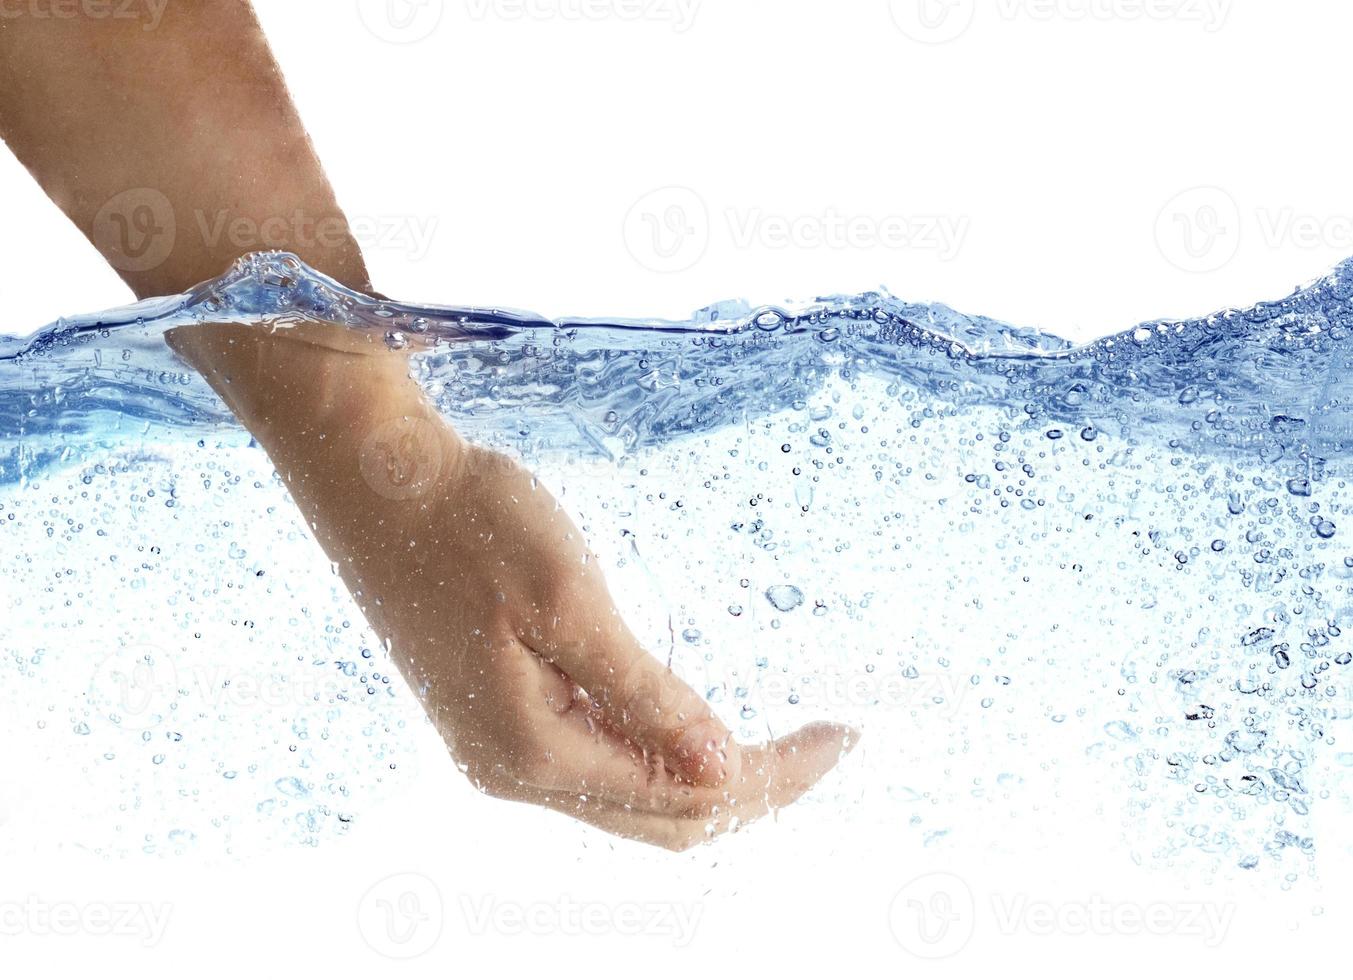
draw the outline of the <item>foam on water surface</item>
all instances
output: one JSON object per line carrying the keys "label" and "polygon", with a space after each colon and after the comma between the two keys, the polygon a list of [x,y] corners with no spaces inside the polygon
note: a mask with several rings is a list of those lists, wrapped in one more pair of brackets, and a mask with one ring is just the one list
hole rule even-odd
{"label": "foam on water surface", "polygon": [[525,460],[581,522],[636,630],[751,741],[821,716],[860,725],[867,740],[838,781],[799,805],[808,815],[977,847],[1032,847],[1070,821],[1100,821],[1120,842],[1122,860],[1273,878],[1315,873],[1322,848],[1347,851],[1353,627],[1348,364],[1353,348],[1353,261],[1282,301],[1190,321],[1150,323],[1086,345],[876,293],[776,309],[722,303],[682,323],[547,319],[509,311],[425,308],[357,296],[284,255],[257,255],[188,294],[61,322],[28,338],[0,341],[0,613],[5,619],[0,724],[72,810],[48,835],[107,853],[317,843],[343,831],[417,769],[440,771],[444,758],[413,699],[308,534],[266,458],[200,378],[170,354],[161,334],[180,323],[332,321],[416,349],[415,376],[462,433]]}

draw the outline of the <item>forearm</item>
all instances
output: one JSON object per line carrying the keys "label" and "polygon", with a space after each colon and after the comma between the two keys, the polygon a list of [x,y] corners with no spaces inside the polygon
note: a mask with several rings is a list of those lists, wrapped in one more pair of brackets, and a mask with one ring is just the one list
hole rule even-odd
{"label": "forearm", "polygon": [[[0,17],[0,133],[46,191],[140,296],[171,294],[221,274],[238,255],[263,247],[287,248],[321,271],[358,289],[370,289],[362,257],[310,144],[251,8],[244,0],[169,3],[152,31],[138,19]],[[211,325],[175,331],[170,343],[209,379],[285,473],[318,472],[303,455],[323,425],[335,429],[326,449],[334,452],[356,422],[337,423],[355,405],[380,405],[402,396],[411,405],[405,361],[364,337],[319,324],[286,330],[290,337],[342,334],[347,347],[372,357],[344,357],[253,328]],[[147,218],[157,238],[130,255],[123,237],[145,238]],[[267,242],[231,233],[242,225],[268,234]]]}
{"label": "forearm", "polygon": [[[353,287],[369,291],[364,263],[294,108],[252,10],[244,0],[170,3],[153,31],[133,19],[0,17],[0,133],[42,186],[140,296],[171,294],[218,275],[239,255],[263,247],[293,250],[308,264]],[[463,442],[438,416],[408,373],[407,356],[387,349],[381,337],[319,323],[277,328],[221,323],[172,330],[165,340],[205,377],[268,453],[326,552],[350,574],[358,557],[368,574],[394,581],[401,556],[364,531],[372,513],[380,513],[393,531],[414,520],[425,503],[422,482],[443,479],[462,454]],[[168,237],[131,256],[116,232],[143,233],[145,201],[160,201],[170,212],[149,215]],[[269,234],[265,244],[231,234],[237,222]]]}
{"label": "forearm", "polygon": [[49,195],[140,297],[171,294],[220,274],[241,254],[266,248],[291,250],[312,266],[356,289],[370,290],[365,264],[288,94],[284,82],[250,6],[243,0],[168,4],[153,31],[139,20],[19,16],[0,19],[0,134]]}
{"label": "forearm", "polygon": [[[410,375],[405,355],[389,351],[380,338],[353,331],[346,350],[293,338],[291,329],[221,323],[175,329],[165,337],[171,347],[206,379],[267,452],[307,520],[332,556],[348,552],[354,542],[343,540],[349,528],[364,524],[373,511],[382,511],[396,525],[419,508],[428,482],[450,475],[462,456],[464,442],[444,421]],[[316,325],[317,329],[336,331],[344,328]]]}
{"label": "forearm", "polygon": [[[260,248],[283,248],[298,253],[308,264],[357,289],[370,290],[363,259],[305,133],[251,7],[242,0],[168,4],[153,31],[136,19],[0,17],[0,134],[47,192],[140,296],[171,294],[218,275],[239,255]],[[380,339],[318,323],[276,331],[227,323],[175,329],[166,340],[202,373],[267,451],[331,556],[349,553],[357,546],[347,531],[375,506],[387,504],[364,482],[358,461],[390,418],[426,418],[430,433],[435,414],[408,375],[406,357],[388,351]],[[117,233],[143,234],[146,200],[161,238],[132,256]],[[267,242],[231,233],[240,224],[267,235]]]}

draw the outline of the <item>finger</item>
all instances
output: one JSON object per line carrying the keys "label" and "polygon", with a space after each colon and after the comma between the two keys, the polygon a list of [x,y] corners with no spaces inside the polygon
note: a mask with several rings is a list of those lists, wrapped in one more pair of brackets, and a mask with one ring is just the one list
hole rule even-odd
{"label": "finger", "polygon": [[607,599],[604,612],[589,623],[581,623],[590,604],[580,599],[572,611],[555,619],[545,628],[530,630],[523,640],[540,657],[555,665],[588,692],[608,724],[675,773],[696,786],[721,787],[736,779],[742,767],[741,750],[728,730],[697,692],[643,648]]}
{"label": "finger", "polygon": [[860,732],[850,726],[821,721],[804,726],[789,735],[748,751],[752,764],[745,766],[737,793],[745,800],[761,798],[772,811],[793,803],[816,784],[856,747],[861,737]]}
{"label": "finger", "polygon": [[585,701],[576,701],[569,709],[542,719],[540,731],[550,747],[551,766],[536,768],[536,784],[555,790],[583,793],[648,812],[703,820],[727,813],[746,821],[793,802],[832,769],[857,743],[860,735],[850,727],[816,722],[765,746],[741,749],[743,764],[738,775],[721,787],[699,787],[673,776],[607,724],[604,717]]}
{"label": "finger", "polygon": [[654,813],[684,815],[696,786],[672,773],[663,763],[660,756],[635,744],[614,726],[587,693],[557,667],[522,647],[517,647],[524,669],[512,714],[530,736],[521,741],[527,754],[517,772],[525,782],[557,792],[586,793]]}
{"label": "finger", "polygon": [[549,808],[617,836],[677,851],[682,851],[744,826],[794,800],[816,780],[810,774],[817,766],[794,761],[813,754],[810,747],[829,745],[832,740],[826,732],[812,731],[823,726],[810,726],[794,737],[779,741],[774,753],[782,760],[775,777],[767,782],[767,794],[758,800],[725,807],[706,816],[681,816],[650,812],[598,796],[542,788],[522,783],[511,792],[512,799]]}
{"label": "finger", "polygon": [[[828,723],[814,723],[769,744],[742,748],[743,764],[740,774],[722,787],[693,787],[677,781],[630,803],[639,808],[697,819],[706,819],[726,815],[747,822],[793,803],[831,771],[856,743],[858,736],[852,729]],[[611,799],[618,799],[604,782],[598,788],[599,794]]]}

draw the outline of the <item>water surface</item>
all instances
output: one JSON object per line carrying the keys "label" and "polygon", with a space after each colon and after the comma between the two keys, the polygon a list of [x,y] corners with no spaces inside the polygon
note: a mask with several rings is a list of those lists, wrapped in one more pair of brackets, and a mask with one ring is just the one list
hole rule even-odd
{"label": "water surface", "polygon": [[840,779],[799,805],[842,823],[975,847],[1031,847],[1086,820],[1114,827],[1123,860],[1272,877],[1314,873],[1322,848],[1348,848],[1352,629],[1348,410],[1353,261],[1283,300],[1188,321],[1147,323],[1087,345],[883,294],[831,297],[780,308],[720,303],[683,322],[551,320],[512,311],[418,307],[357,296],[283,255],[257,255],[186,295],[59,322],[27,338],[0,339],[0,511],[5,733],[71,801],[69,824],[45,831],[105,853],[323,843],[379,804],[436,751],[417,706],[299,519],[269,463],[207,386],[163,345],[164,330],[188,322],[329,320],[414,350],[418,380],[464,434],[524,459],[580,520],[641,636],[704,692],[745,739],[761,739],[823,715],[863,726],[868,741]]}

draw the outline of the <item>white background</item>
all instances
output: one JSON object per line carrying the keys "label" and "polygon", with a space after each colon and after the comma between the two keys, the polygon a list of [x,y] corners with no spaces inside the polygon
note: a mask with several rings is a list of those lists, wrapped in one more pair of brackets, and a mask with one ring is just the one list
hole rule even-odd
{"label": "white background", "polygon": [[[257,5],[307,125],[350,216],[375,228],[367,250],[378,290],[407,300],[514,306],[552,315],[682,316],[715,300],[740,297],[759,303],[879,288],[1085,339],[1156,317],[1195,315],[1283,295],[1353,253],[1353,206],[1345,174],[1346,43],[1353,14],[1343,3],[1232,0],[925,0],[936,11],[956,3],[936,38],[969,26],[948,44],[917,43],[919,0],[835,3],[782,0],[430,0],[411,22],[411,44],[385,43],[364,27],[355,0],[263,2]],[[6,333],[26,333],[58,316],[116,305],[129,295],[10,160],[3,160],[7,234],[0,246]],[[647,196],[670,185],[691,189],[709,215],[671,273],[650,271],[626,246],[626,218],[638,201],[660,218],[668,199]],[[863,219],[866,232],[849,240],[776,247],[775,221],[821,230],[832,216]],[[898,222],[920,235],[915,248],[877,243]],[[935,247],[930,225],[964,229],[956,250]],[[1213,245],[1198,261],[1181,249],[1191,221],[1197,249]],[[366,19],[381,25],[386,0],[371,0]],[[1219,190],[1175,200],[1197,186]]]}
{"label": "white background", "polygon": [[[1151,318],[1194,315],[1280,296],[1353,253],[1346,112],[1353,7],[1316,0],[980,2],[714,0],[691,4],[608,0],[429,0],[402,29],[387,18],[385,1],[261,0],[255,5],[348,214],[378,230],[367,250],[377,289],[400,299],[527,308],[553,315],[681,316],[718,298],[771,302],[877,288],[1086,339]],[[1310,901],[1236,893],[1237,919],[1217,949],[1188,937],[983,931],[957,955],[930,967],[888,929],[891,898],[919,873],[956,873],[980,894],[1041,895],[1061,908],[1100,893],[1127,905],[1184,901],[1191,892],[1110,860],[1078,879],[1079,851],[1103,855],[1118,845],[1090,822],[1045,856],[935,860],[879,827],[834,826],[821,812],[708,851],[670,859],[580,832],[560,820],[479,799],[461,784],[437,778],[375,815],[339,846],[204,869],[186,860],[127,865],[50,852],[5,869],[16,900],[32,893],[86,903],[124,898],[173,904],[170,929],[149,949],[130,937],[0,936],[7,974],[108,967],[123,976],[471,976],[508,967],[570,976],[620,972],[660,976],[747,971],[973,974],[1021,963],[1046,975],[1131,975],[1154,966],[1254,976],[1345,947],[1334,926],[1349,907],[1327,897],[1324,917],[1309,919]],[[468,933],[458,910],[426,956],[397,963],[357,935],[364,892],[387,875],[412,871],[428,878],[389,886],[391,899],[432,886],[453,907],[458,880],[496,881],[501,902],[569,893],[602,901],[699,902],[711,886],[696,943],[678,951],[662,936]],[[26,333],[61,315],[118,305],[130,295],[10,158],[0,159],[8,233],[0,241],[6,333]],[[40,767],[7,775],[11,799],[41,791]],[[742,847],[734,881],[714,868]],[[881,239],[900,228],[915,238],[906,248]],[[845,239],[831,228],[835,218],[855,219]],[[845,769],[837,790],[863,793]]]}

